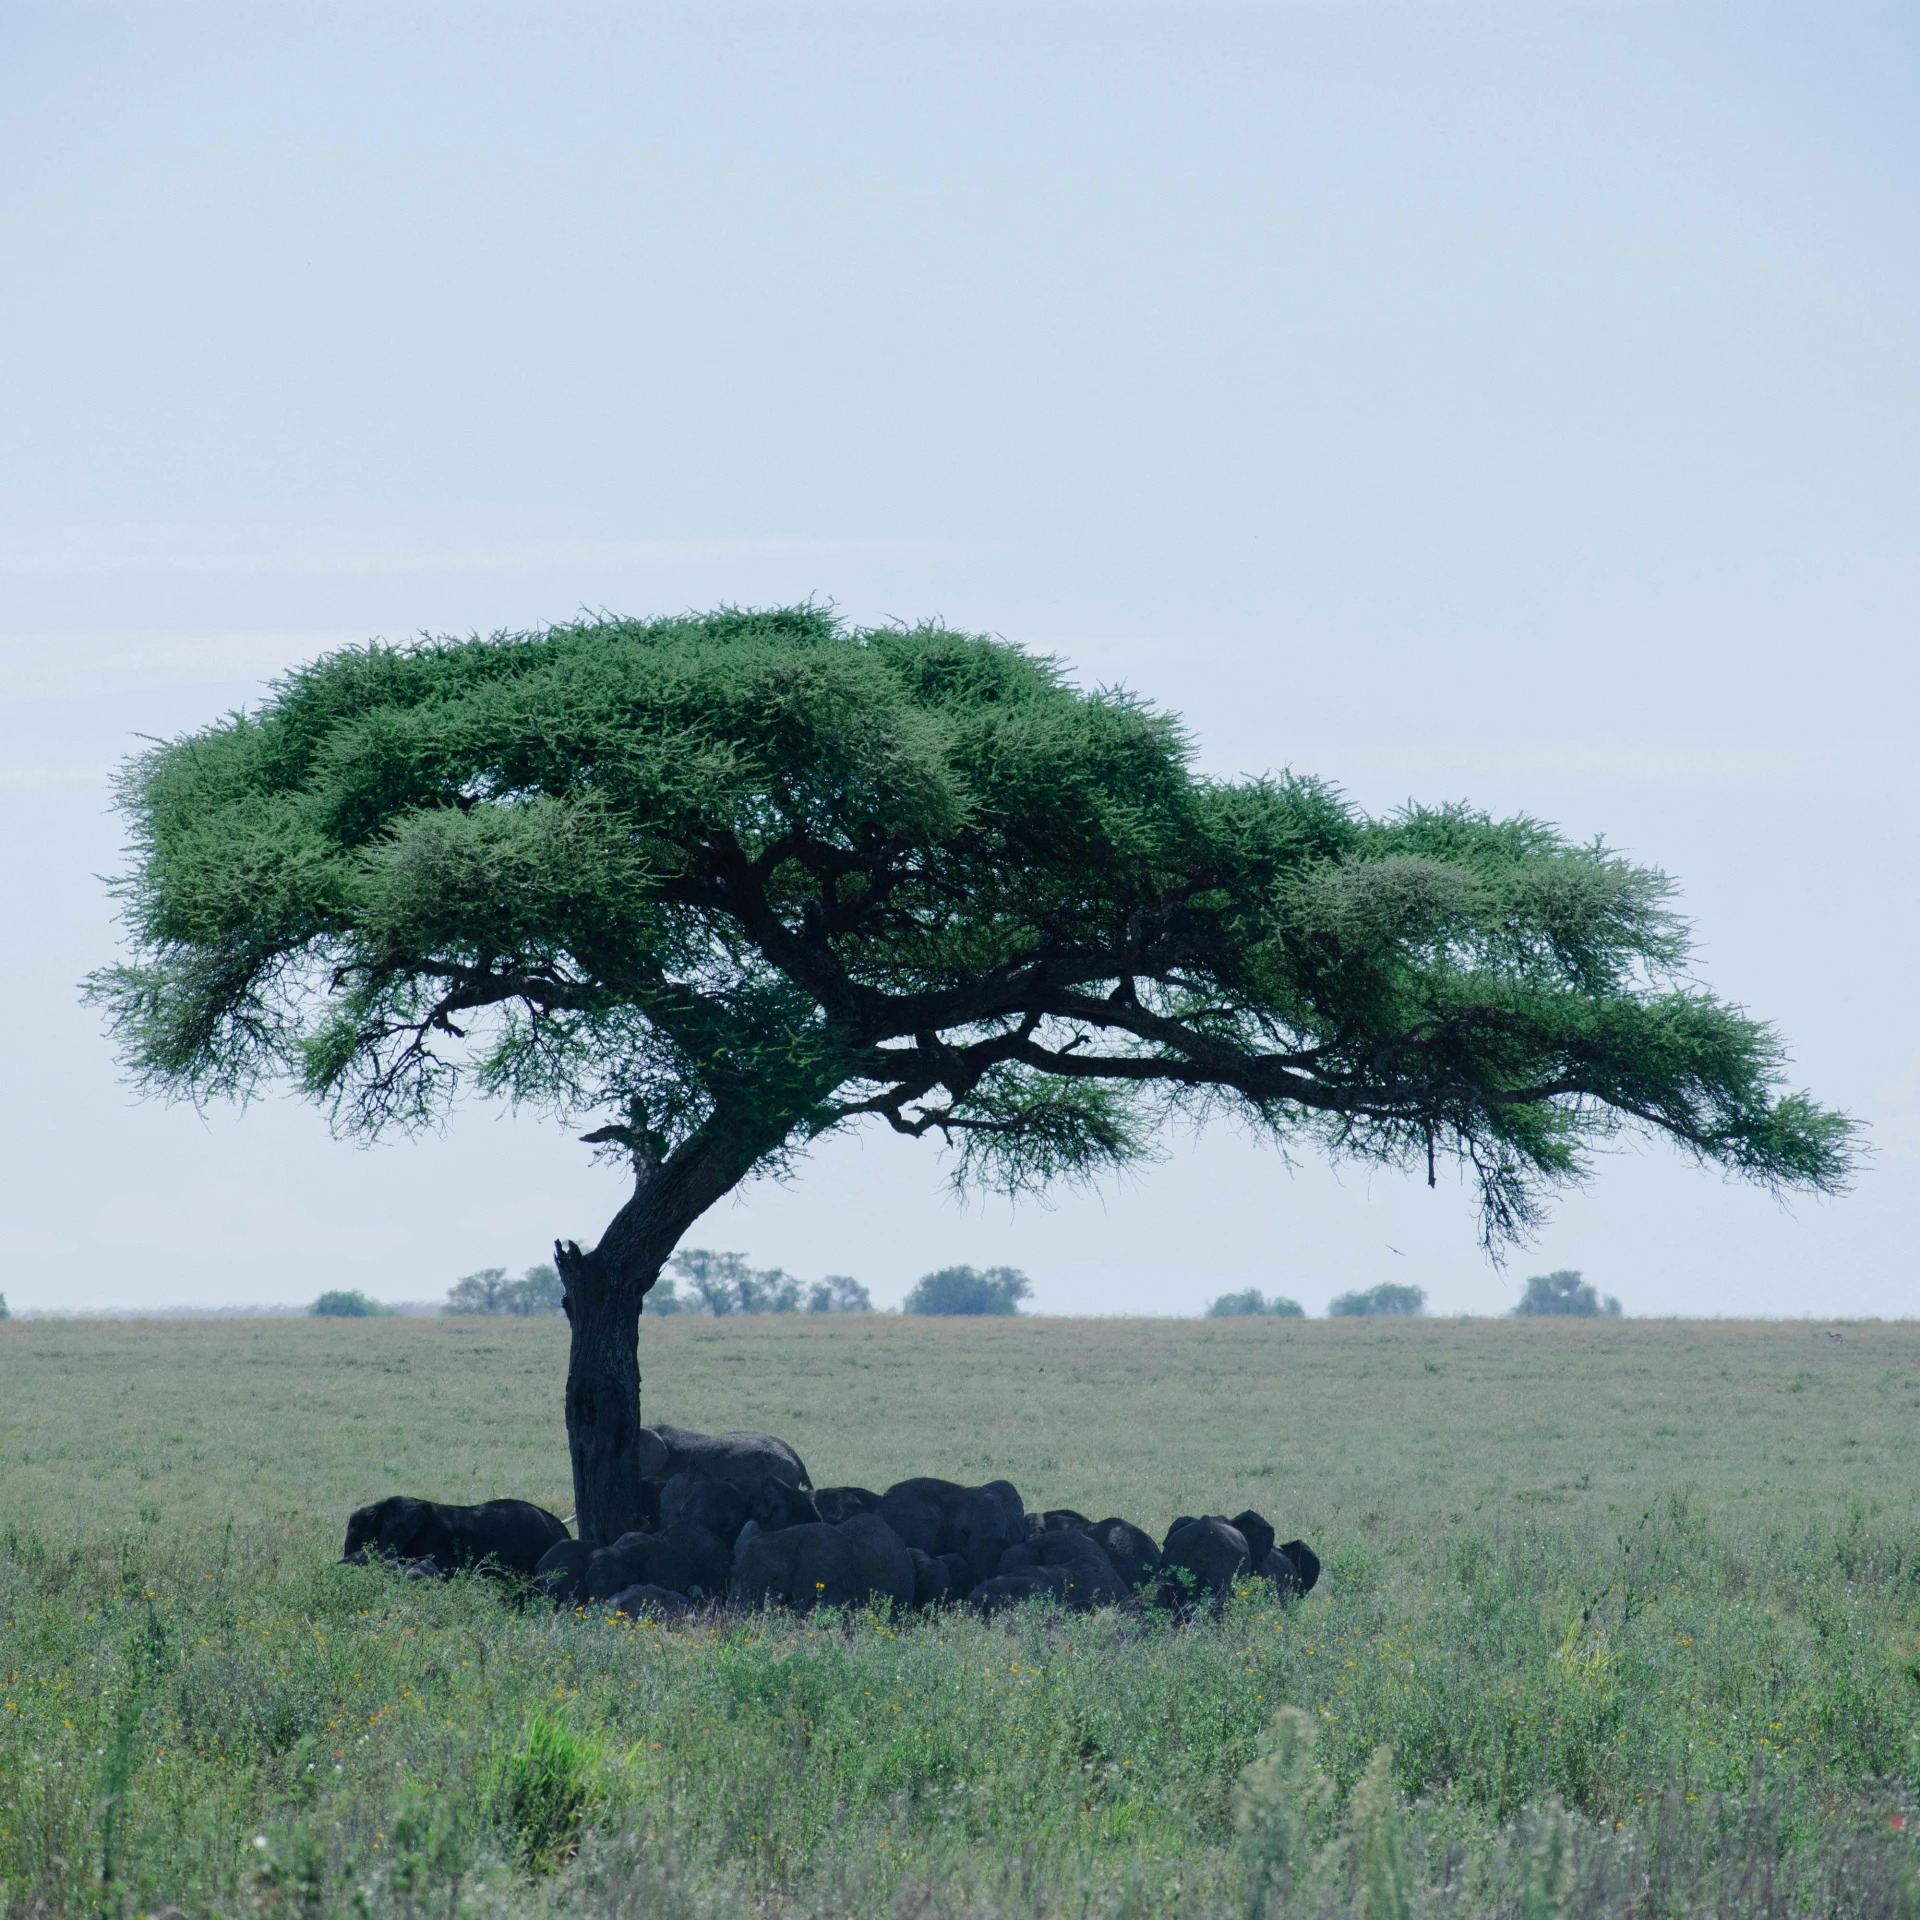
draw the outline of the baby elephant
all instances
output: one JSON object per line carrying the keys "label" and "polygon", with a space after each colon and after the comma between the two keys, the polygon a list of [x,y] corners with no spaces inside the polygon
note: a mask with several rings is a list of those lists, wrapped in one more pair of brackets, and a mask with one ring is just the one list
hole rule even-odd
{"label": "baby elephant", "polygon": [[443,1578],[462,1568],[475,1566],[531,1577],[542,1554],[569,1537],[565,1525],[554,1515],[524,1500],[498,1500],[470,1506],[450,1505],[403,1496],[393,1496],[353,1512],[348,1523],[343,1559],[348,1563],[393,1562],[430,1567]]}

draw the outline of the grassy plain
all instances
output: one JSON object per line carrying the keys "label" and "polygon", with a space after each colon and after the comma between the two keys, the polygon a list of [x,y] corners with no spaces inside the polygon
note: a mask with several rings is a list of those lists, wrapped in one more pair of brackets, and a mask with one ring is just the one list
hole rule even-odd
{"label": "grassy plain", "polygon": [[[1163,1526],[1177,1512],[1258,1508],[1326,1556],[1322,1590],[1284,1612],[1250,1592],[1218,1624],[1133,1621],[726,1623],[680,1632],[512,1608],[481,1583],[427,1588],[331,1564],[349,1507],[391,1491],[570,1505],[558,1411],[565,1329],[541,1322],[16,1322],[0,1327],[0,1877],[6,1913],[772,1912],[1167,1913],[1316,1912],[1918,1912],[1906,1815],[1920,1786],[1920,1326],[1653,1322],[919,1322],[883,1318],[645,1324],[646,1416],[706,1428],[768,1426],[796,1442],[818,1483],[1007,1476],[1029,1500]],[[1300,1707],[1318,1742],[1308,1760],[1271,1759],[1278,1707]]]}

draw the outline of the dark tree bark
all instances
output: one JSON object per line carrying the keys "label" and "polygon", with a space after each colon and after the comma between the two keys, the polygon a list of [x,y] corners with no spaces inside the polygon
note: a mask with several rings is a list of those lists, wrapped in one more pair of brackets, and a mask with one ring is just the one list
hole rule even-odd
{"label": "dark tree bark", "polygon": [[571,1241],[554,1244],[571,1332],[565,1407],[579,1540],[604,1546],[643,1525],[639,1439],[641,1425],[638,1335],[643,1302],[681,1237],[708,1207],[744,1178],[760,1155],[760,1146],[729,1148],[715,1138],[696,1136],[662,1162],[636,1159],[636,1192],[610,1224],[598,1245],[588,1252]]}
{"label": "dark tree bark", "polygon": [[556,1243],[556,1259],[566,1288],[565,1307],[572,1329],[564,1411],[571,1458],[578,1538],[594,1546],[608,1544],[643,1524],[639,1468],[640,1386],[638,1331],[643,1292],[593,1284],[592,1258],[572,1243]]}

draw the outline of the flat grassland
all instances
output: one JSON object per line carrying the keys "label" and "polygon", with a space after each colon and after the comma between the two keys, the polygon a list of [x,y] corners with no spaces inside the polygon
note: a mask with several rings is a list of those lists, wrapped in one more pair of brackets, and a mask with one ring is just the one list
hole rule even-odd
{"label": "flat grassland", "polygon": [[1646,1322],[946,1322],[870,1317],[645,1322],[646,1417],[702,1428],[766,1427],[795,1442],[818,1484],[1008,1477],[1028,1500],[1164,1527],[1177,1512],[1257,1509],[1326,1558],[1321,1590],[1293,1609],[1251,1589],[1220,1619],[724,1621],[682,1631],[517,1606],[482,1581],[431,1587],[332,1564],[348,1509],[389,1492],[571,1505],[559,1411],[566,1329],[545,1321],[14,1322],[0,1327],[0,1899],[11,1914],[225,1912],[1041,1913],[1458,1912],[1919,1912],[1906,1811],[1920,1785],[1920,1326]]}
{"label": "flat grassland", "polygon": [[[1337,1547],[1466,1523],[1513,1526],[1532,1515],[1635,1518],[1649,1500],[1685,1489],[1723,1525],[1793,1526],[1855,1506],[1902,1530],[1920,1524],[1920,1322],[1854,1324],[1836,1341],[1822,1324],[1622,1321],[940,1321],[878,1316],[644,1320],[644,1417],[707,1430],[758,1426],[792,1439],[819,1484],[885,1485],[911,1475],[1013,1480],[1033,1504],[1125,1515],[1157,1533],[1180,1511],[1234,1512],[1246,1504]],[[560,1407],[567,1331],[558,1319],[411,1319],[16,1323],[0,1328],[0,1448],[6,1521],[88,1536],[157,1521],[173,1533],[297,1516],[324,1538],[339,1534],[350,1507],[399,1489],[451,1501],[523,1496],[567,1513],[572,1503]]]}

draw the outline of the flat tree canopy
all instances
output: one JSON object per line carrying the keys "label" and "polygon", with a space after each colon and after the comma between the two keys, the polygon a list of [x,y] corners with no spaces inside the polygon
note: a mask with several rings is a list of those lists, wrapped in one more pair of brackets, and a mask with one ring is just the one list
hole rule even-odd
{"label": "flat tree canopy", "polygon": [[1623,1310],[1619,1299],[1611,1295],[1601,1297],[1590,1283],[1586,1283],[1578,1270],[1561,1269],[1545,1275],[1536,1275],[1527,1279],[1521,1300],[1511,1311],[1515,1316],[1598,1317],[1603,1315],[1618,1316]]}
{"label": "flat tree canopy", "polygon": [[1412,1317],[1424,1314],[1427,1296],[1424,1289],[1412,1284],[1382,1283],[1368,1290],[1343,1293],[1329,1301],[1328,1317]]}
{"label": "flat tree canopy", "polygon": [[122,776],[135,862],[121,889],[134,957],[93,981],[137,1080],[173,1096],[245,1096],[278,1076],[327,1105],[341,1130],[366,1135],[436,1122],[465,1087],[551,1111],[632,1164],[636,1188],[594,1249],[556,1248],[574,1340],[566,1402],[583,1538],[611,1538],[639,1522],[637,1314],[679,1238],[717,1198],[830,1130],[869,1120],[952,1146],[957,1175],[1016,1191],[1097,1174],[1150,1152],[1166,1118],[1227,1112],[1288,1147],[1424,1171],[1455,1164],[1476,1189],[1489,1245],[1526,1233],[1552,1190],[1582,1176],[1590,1146],[1634,1126],[1763,1185],[1835,1190],[1847,1174],[1850,1122],[1785,1087],[1777,1037],[1693,984],[1665,877],[1544,825],[1445,805],[1368,818],[1315,778],[1203,779],[1177,720],[1125,692],[1077,690],[1054,662],[940,626],[856,631],[811,606],[345,650],[287,677],[262,707],[142,754]]}
{"label": "flat tree canopy", "polygon": [[1020,1312],[1019,1302],[1029,1296],[1031,1288],[1026,1276],[1013,1268],[999,1267],[982,1272],[969,1266],[956,1266],[927,1274],[918,1281],[903,1300],[903,1313],[932,1316],[1014,1316]]}
{"label": "flat tree canopy", "polygon": [[1305,1318],[1305,1309],[1297,1302],[1285,1296],[1276,1296],[1269,1302],[1257,1288],[1222,1295],[1208,1304],[1203,1317],[1224,1318],[1242,1318],[1266,1316],[1284,1318]]}

